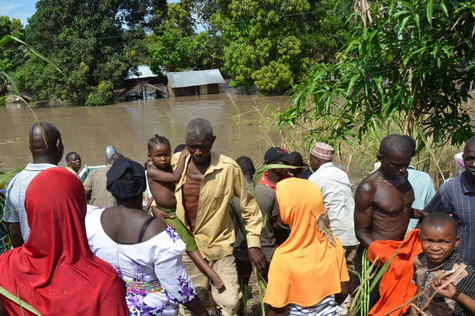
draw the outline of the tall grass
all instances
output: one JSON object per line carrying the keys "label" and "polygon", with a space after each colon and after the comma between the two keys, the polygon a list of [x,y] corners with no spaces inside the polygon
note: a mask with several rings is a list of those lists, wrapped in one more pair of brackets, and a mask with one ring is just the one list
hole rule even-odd
{"label": "tall grass", "polygon": [[24,309],[25,309],[29,311],[35,315],[41,316],[41,315],[34,307],[27,303],[22,300],[21,300],[18,289],[17,290],[17,294],[16,296],[11,293],[1,286],[0,287],[0,295],[2,295],[6,297],[6,298],[19,305],[21,312],[22,315],[24,315]]}
{"label": "tall grass", "polygon": [[[333,162],[348,173],[352,182],[357,184],[365,177],[374,170],[374,165],[377,161],[377,155],[381,140],[388,134],[404,134],[404,127],[389,121],[386,126],[382,126],[376,131],[372,131],[358,140],[349,138],[342,142],[333,144],[335,149],[335,154],[333,158]],[[329,125],[329,118],[323,118],[317,121],[301,121],[293,128],[289,126],[284,126],[277,130],[279,143],[275,143],[272,136],[275,132],[278,125],[275,112],[276,110],[271,107],[259,108],[255,105],[251,105],[254,112],[254,120],[250,124],[260,126],[259,141],[268,144],[268,147],[279,146],[289,151],[299,151],[305,159],[308,159],[313,145],[318,139],[314,139],[313,132]],[[420,136],[419,138],[424,140],[424,144],[418,144],[418,151],[410,163],[417,169],[429,173],[437,188],[444,180],[457,175],[456,165],[453,157],[456,153],[461,152],[464,148],[446,144],[433,148],[433,140],[425,136],[421,127],[415,123],[414,133]],[[284,107],[276,109],[280,112]]]}

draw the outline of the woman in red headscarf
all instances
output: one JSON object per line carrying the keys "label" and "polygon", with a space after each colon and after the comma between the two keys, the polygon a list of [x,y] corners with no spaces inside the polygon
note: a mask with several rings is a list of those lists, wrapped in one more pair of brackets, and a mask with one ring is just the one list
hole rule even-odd
{"label": "woman in red headscarf", "polygon": [[264,299],[271,307],[269,315],[336,315],[337,306],[342,303],[348,293],[348,286],[349,276],[341,243],[330,230],[330,223],[324,207],[322,194],[318,187],[310,181],[304,179],[290,178],[277,183],[276,195],[279,208],[280,217],[283,222],[289,224],[291,232],[287,240],[277,248],[272,259],[268,275],[269,280]]}
{"label": "woman in red headscarf", "polygon": [[[31,233],[27,242],[21,246],[0,255],[0,285],[8,291],[33,307],[43,315],[129,315],[125,300],[125,295],[117,274],[111,266],[94,255],[89,248],[85,230],[86,196],[81,182],[71,173],[63,168],[51,168],[42,172],[32,180],[26,192],[25,203]],[[14,302],[1,295],[0,300],[7,312],[12,315],[32,315]]]}

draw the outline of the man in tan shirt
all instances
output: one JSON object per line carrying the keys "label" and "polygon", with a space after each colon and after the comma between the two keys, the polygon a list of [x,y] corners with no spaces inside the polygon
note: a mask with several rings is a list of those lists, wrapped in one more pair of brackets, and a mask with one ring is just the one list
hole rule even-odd
{"label": "man in tan shirt", "polygon": [[112,195],[106,188],[107,178],[107,173],[114,162],[120,158],[123,158],[123,155],[119,153],[114,153],[108,161],[106,167],[93,170],[89,173],[84,183],[84,187],[87,195],[90,196],[90,200],[89,204],[98,207],[102,207],[106,208],[116,206],[117,204],[116,199]]}
{"label": "man in tan shirt", "polygon": [[[176,188],[177,207],[176,212],[177,216],[194,235],[198,247],[204,258],[208,260],[209,264],[220,276],[225,284],[226,290],[219,292],[212,286],[212,295],[223,315],[236,315],[239,303],[240,294],[233,250],[235,235],[232,220],[229,211],[230,202],[235,197],[239,197],[242,216],[246,223],[248,251],[251,262],[261,271],[265,273],[267,266],[264,254],[260,248],[260,234],[262,226],[262,217],[258,206],[249,190],[241,170],[235,161],[230,158],[211,151],[215,138],[210,122],[201,118],[191,120],[187,125],[186,132],[186,145],[190,153],[186,163],[186,167]],[[208,279],[197,268],[190,259],[185,256],[183,260],[187,271],[191,276],[198,294],[202,298],[206,296],[209,286]]]}

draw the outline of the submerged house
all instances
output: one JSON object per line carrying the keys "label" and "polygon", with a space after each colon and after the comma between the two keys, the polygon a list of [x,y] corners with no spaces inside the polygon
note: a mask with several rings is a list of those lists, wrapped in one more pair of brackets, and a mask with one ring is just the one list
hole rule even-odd
{"label": "submerged house", "polygon": [[178,72],[167,72],[168,84],[167,86],[169,97],[179,96],[184,96],[206,94],[211,94],[220,93],[219,84],[225,83],[219,69],[213,69],[209,70],[190,71]]}
{"label": "submerged house", "polygon": [[124,90],[120,93],[120,97],[121,101],[125,100],[136,99],[146,99],[149,97],[162,97],[167,95],[166,89],[166,85],[167,79],[165,75],[158,76],[152,72],[148,66],[138,66],[136,72],[129,70],[125,79],[124,80]]}

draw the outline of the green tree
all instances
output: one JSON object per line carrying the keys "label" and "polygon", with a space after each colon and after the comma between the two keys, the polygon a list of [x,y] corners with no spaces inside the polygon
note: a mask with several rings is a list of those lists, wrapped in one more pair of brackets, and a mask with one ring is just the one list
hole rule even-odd
{"label": "green tree", "polygon": [[147,37],[148,43],[148,50],[151,60],[150,67],[153,72],[157,74],[161,72],[162,67],[169,71],[179,71],[190,67],[191,63],[190,56],[193,44],[191,36],[184,36],[181,30],[173,28],[167,27],[162,30],[162,34],[159,36],[152,34]]}
{"label": "green tree", "polygon": [[[13,71],[17,67],[25,60],[25,56],[24,52],[19,49],[21,43],[14,41],[10,41],[2,49],[0,56],[0,68],[6,71]],[[11,19],[7,16],[0,16],[0,38],[2,38],[6,35],[10,35],[15,37],[21,40],[24,40],[24,32],[23,27],[19,19]]]}
{"label": "green tree", "polygon": [[[216,28],[210,27],[205,32],[195,33],[194,29],[198,20],[192,17],[200,12],[192,1],[183,0],[179,3],[171,3],[167,5],[167,15],[158,17],[152,18],[155,22],[161,19],[161,25],[153,25],[154,34],[147,36],[147,46],[150,59],[150,67],[155,73],[159,73],[164,67],[167,71],[178,71],[186,69],[202,69],[219,68],[222,64],[222,44]],[[209,9],[206,9],[207,15],[211,14]],[[200,19],[204,16],[200,14]]]}
{"label": "green tree", "polygon": [[[146,18],[153,8],[166,0],[154,1],[137,0],[119,1],[115,0],[99,1],[60,0],[62,1],[41,0],[36,3],[37,10],[33,16],[29,19],[29,23],[25,30],[26,40],[41,53],[49,58],[63,70],[66,76],[54,75],[49,66],[39,59],[32,59],[17,72],[17,77],[22,89],[32,92],[40,98],[68,100],[78,104],[84,104],[90,93],[101,91],[106,87],[110,89],[120,86],[123,78],[129,68],[138,64],[144,57],[145,47],[143,41],[145,37],[144,29],[147,25]],[[111,93],[102,93],[95,97],[91,96],[89,100],[96,100],[99,96],[109,98],[98,103],[102,104],[110,101]],[[31,76],[32,72],[38,76]]]}
{"label": "green tree", "polygon": [[[254,84],[262,91],[280,92],[284,91],[301,78],[312,64],[314,58],[322,59],[331,58],[335,49],[343,43],[331,35],[339,28],[348,32],[344,22],[349,13],[341,14],[347,6],[343,4],[343,9],[340,9],[341,2],[329,0],[322,1],[310,0],[297,1],[251,0],[242,1],[234,0],[217,0],[218,10],[212,19],[214,24],[221,30],[224,43],[224,68],[233,78],[231,85],[249,88]],[[321,46],[322,40],[325,36],[329,37],[328,41],[332,45]],[[331,13],[335,18],[327,18]],[[326,49],[332,47],[331,52]]]}
{"label": "green tree", "polygon": [[474,39],[475,29],[474,0],[454,1],[414,0],[397,2],[385,0],[359,14],[364,18],[347,45],[341,52],[336,63],[318,63],[292,92],[293,105],[279,115],[280,124],[288,123],[292,125],[319,120],[326,123],[309,131],[309,137],[331,141],[344,140],[357,143],[366,132],[385,129],[407,133],[419,139],[422,147],[429,142],[440,144],[450,141],[454,144],[460,144],[474,132],[470,120],[469,109],[466,104],[475,79]]}
{"label": "green tree", "polygon": [[[9,73],[13,71],[26,60],[26,54],[20,49],[21,43],[14,41],[9,41],[4,44],[0,53],[0,70]],[[11,19],[7,16],[0,16],[0,39],[3,39],[7,35],[11,35],[21,40],[24,40],[23,27],[19,19]],[[9,81],[1,75],[0,80],[0,97],[2,101],[8,92],[7,86]]]}

